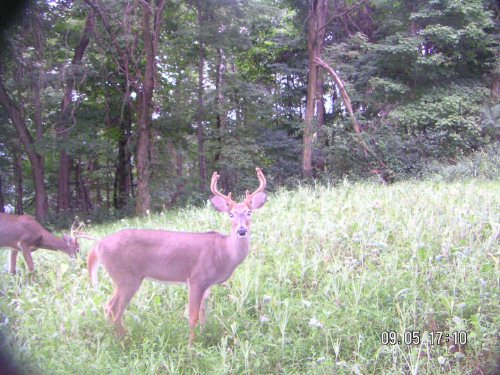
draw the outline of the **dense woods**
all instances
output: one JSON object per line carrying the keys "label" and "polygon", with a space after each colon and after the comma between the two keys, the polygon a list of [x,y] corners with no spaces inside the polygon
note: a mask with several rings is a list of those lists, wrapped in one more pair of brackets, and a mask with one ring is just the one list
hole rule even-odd
{"label": "dense woods", "polygon": [[164,208],[205,201],[209,193],[208,178],[215,169],[221,174],[220,186],[241,195],[236,186],[252,186],[255,166],[264,168],[271,189],[302,179],[336,180],[344,178],[376,178],[387,182],[419,175],[432,162],[454,163],[463,156],[486,147],[495,152],[500,115],[498,50],[499,12],[496,1],[420,0],[387,1],[383,0],[254,0],[244,1],[92,0],[78,1],[31,1],[20,20],[3,31],[1,42],[0,81],[0,208],[9,203],[18,213],[27,211],[43,221],[78,214],[104,218],[110,215],[144,214]]}

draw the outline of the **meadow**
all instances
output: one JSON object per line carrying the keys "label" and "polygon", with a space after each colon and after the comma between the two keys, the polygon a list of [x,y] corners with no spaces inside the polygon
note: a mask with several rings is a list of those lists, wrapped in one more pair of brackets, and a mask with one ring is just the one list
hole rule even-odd
{"label": "meadow", "polygon": [[[76,262],[59,252],[39,250],[34,254],[35,272],[29,275],[22,257],[18,263],[18,274],[12,277],[6,270],[8,251],[0,250],[0,339],[3,351],[9,351],[23,374],[418,374],[492,374],[498,371],[500,312],[498,305],[500,274],[500,182],[471,179],[463,181],[409,181],[386,185],[346,182],[333,186],[304,186],[294,191],[282,190],[269,196],[267,204],[253,215],[251,253],[225,284],[212,288],[205,331],[198,333],[195,345],[188,349],[187,290],[183,287],[145,281],[126,311],[124,320],[130,334],[123,340],[117,339],[105,319],[103,307],[113,293],[110,278],[101,267],[99,288],[94,290],[90,284],[84,258],[94,242],[82,239],[82,254]],[[203,207],[170,211],[140,219],[125,219],[105,225],[86,224],[88,235],[100,238],[122,228],[156,228],[187,231],[229,231],[229,219],[207,205]]]}

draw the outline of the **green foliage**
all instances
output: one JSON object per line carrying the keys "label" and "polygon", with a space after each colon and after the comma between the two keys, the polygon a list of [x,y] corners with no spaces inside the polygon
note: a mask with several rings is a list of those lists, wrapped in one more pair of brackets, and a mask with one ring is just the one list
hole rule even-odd
{"label": "green foliage", "polygon": [[467,178],[477,178],[495,180],[500,180],[500,152],[498,144],[491,144],[480,150],[458,160],[452,163],[443,164],[435,162],[425,165],[420,175],[424,178],[428,178],[447,181],[455,181]]}
{"label": "green foliage", "polygon": [[[17,276],[0,273],[0,328],[2,348],[10,351],[24,373],[79,374],[165,373],[206,374],[244,373],[358,373],[369,374],[390,373],[451,374],[477,371],[493,373],[498,354],[498,279],[499,273],[497,208],[499,204],[498,179],[488,181],[475,179],[452,182],[437,181],[408,181],[387,185],[344,182],[334,187],[302,187],[295,191],[283,190],[270,196],[265,207],[253,216],[251,253],[225,285],[213,287],[206,326],[191,351],[187,348],[188,326],[186,317],[187,291],[182,287],[145,281],[125,312],[125,325],[130,329],[127,339],[119,341],[106,321],[102,307],[112,295],[112,286],[108,275],[100,269],[100,286],[95,290],[89,284],[84,255],[94,244],[83,240],[82,257],[74,262],[61,253],[39,250],[34,255],[37,268],[34,274],[28,275],[24,262],[20,259]],[[127,218],[105,225],[88,224],[86,231],[99,239],[122,228],[165,228],[185,231],[228,230],[229,221],[208,206],[167,212],[138,219]],[[383,331],[417,332],[421,345],[382,345],[381,336]],[[464,346],[429,341],[429,332],[466,332],[468,343]],[[7,254],[4,250],[0,255],[3,263]]]}
{"label": "green foliage", "polygon": [[[374,150],[377,159],[363,152],[336,87],[324,71],[325,125],[316,129],[313,157],[316,178],[327,180],[370,178],[383,162],[392,178],[401,179],[425,173],[428,164],[456,162],[471,153],[497,141],[500,106],[493,101],[491,89],[498,63],[494,2],[446,0],[402,1],[372,0],[367,2],[337,1],[328,2],[330,8],[322,57],[343,79],[362,130],[361,138]],[[254,167],[259,164],[272,178],[271,188],[295,183],[300,178],[308,64],[307,31],[310,3],[302,0],[261,0],[238,2],[205,0],[198,2],[166,2],[157,60],[150,156],[152,164],[151,183],[153,212],[176,205],[203,204],[207,191],[200,191],[198,117],[202,119],[206,180],[215,169],[225,176],[224,189],[240,192],[255,181]],[[59,152],[64,149],[82,166],[82,176],[94,207],[87,217],[110,218],[127,214],[134,201],[132,191],[128,195],[128,207],[121,212],[113,210],[113,191],[116,185],[119,149],[118,142],[126,140],[126,150],[134,155],[138,140],[137,111],[141,103],[138,87],[133,84],[144,69],[140,28],[141,7],[136,2],[99,0],[109,19],[113,37],[109,35],[98,15],[81,67],[68,66],[81,35],[89,9],[85,1],[76,4],[36,2],[26,12],[26,18],[5,35],[6,47],[2,52],[1,76],[8,92],[22,111],[38,152],[45,156],[47,189],[51,208],[57,200]],[[16,133],[2,111],[0,132],[5,136],[0,145],[8,150],[0,154],[0,166],[9,201],[14,199],[14,180],[11,166]],[[63,143],[58,136],[61,103],[69,77],[76,79],[67,140]],[[36,137],[33,84],[40,77],[43,137]],[[33,184],[30,180],[30,166],[25,162],[25,202],[28,213],[33,199]],[[203,45],[202,105],[198,102],[200,41]],[[72,175],[72,209],[79,212],[75,182]],[[131,191],[135,188],[136,159],[129,158],[132,170]],[[126,69],[116,45],[120,46],[128,56]],[[34,48],[38,37],[43,48]],[[51,220],[63,223],[62,215]]]}
{"label": "green foliage", "polygon": [[483,137],[481,126],[481,105],[486,102],[490,90],[473,83],[469,85],[451,85],[445,88],[436,88],[422,95],[419,99],[400,106],[391,112],[388,119],[402,129],[406,133],[418,138],[433,147],[434,156],[454,156],[463,152],[472,151],[491,140]]}
{"label": "green foliage", "polygon": [[390,100],[394,100],[399,98],[403,95],[407,94],[410,90],[408,86],[400,83],[394,80],[389,79],[385,78],[375,77],[370,79],[369,83],[374,92],[373,94],[380,96],[379,101]]}
{"label": "green foliage", "polygon": [[[347,81],[348,92],[358,112],[365,138],[394,175],[400,178],[411,176],[431,161],[459,158],[488,144],[496,142],[496,103],[492,103],[490,90],[495,62],[495,51],[494,29],[491,16],[481,1],[462,2],[452,1],[399,2],[373,1],[372,26],[351,36],[343,37],[340,42],[328,48],[326,53],[332,65]],[[337,125],[338,121],[334,119],[329,125],[335,137],[334,150],[328,153],[332,158],[328,165],[346,174],[354,173],[362,177],[377,161],[367,160],[361,155],[352,155],[352,149],[360,148],[345,137],[349,135],[348,131],[339,132]]]}

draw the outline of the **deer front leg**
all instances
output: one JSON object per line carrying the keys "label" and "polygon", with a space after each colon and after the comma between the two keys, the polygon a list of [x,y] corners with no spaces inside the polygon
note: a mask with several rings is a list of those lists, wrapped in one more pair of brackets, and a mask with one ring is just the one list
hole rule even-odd
{"label": "deer front leg", "polygon": [[17,273],[16,272],[17,258],[19,251],[20,250],[16,250],[12,249],[11,251],[10,249],[9,264],[9,272],[13,274]]}
{"label": "deer front leg", "polygon": [[22,253],[25,260],[27,264],[29,271],[32,272],[34,271],[34,264],[33,262],[31,252],[32,254],[32,248],[28,246],[21,246]]}
{"label": "deer front leg", "polygon": [[204,293],[202,297],[202,300],[200,306],[199,318],[199,322],[201,326],[202,330],[204,328],[206,321],[206,304],[208,299],[210,295],[210,289],[207,289]]}
{"label": "deer front leg", "polygon": [[200,307],[203,296],[205,291],[198,287],[199,286],[194,286],[190,285],[189,290],[189,304],[188,302],[189,310],[189,347],[194,343],[196,328],[198,321],[200,313]]}

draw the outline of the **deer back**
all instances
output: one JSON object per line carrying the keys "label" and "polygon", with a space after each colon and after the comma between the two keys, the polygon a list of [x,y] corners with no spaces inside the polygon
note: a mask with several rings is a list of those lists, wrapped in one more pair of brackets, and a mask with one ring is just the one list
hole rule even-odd
{"label": "deer back", "polygon": [[37,245],[42,241],[44,228],[32,217],[28,215],[16,215],[0,213],[0,246],[5,246],[15,248],[19,248],[20,243],[27,243]]}

